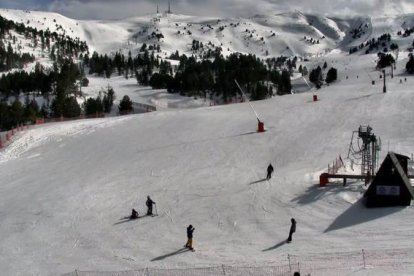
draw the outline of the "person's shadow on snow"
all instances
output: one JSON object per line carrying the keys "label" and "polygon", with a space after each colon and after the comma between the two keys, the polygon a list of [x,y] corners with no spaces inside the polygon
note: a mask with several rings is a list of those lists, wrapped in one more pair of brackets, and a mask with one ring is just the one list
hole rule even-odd
{"label": "person's shadow on snow", "polygon": [[152,259],[151,262],[153,261],[157,261],[162,260],[175,255],[183,253],[187,251],[189,251],[189,249],[187,248],[182,248],[178,250],[171,253],[169,253],[165,255],[160,256]]}
{"label": "person's shadow on snow", "polygon": [[268,179],[264,178],[250,183],[248,184],[251,185],[266,181]]}
{"label": "person's shadow on snow", "polygon": [[140,218],[145,217],[143,216],[139,216],[135,218],[130,218],[132,217],[129,216],[121,218],[119,222],[112,224],[115,225],[116,225],[132,221],[137,220]]}
{"label": "person's shadow on snow", "polygon": [[275,245],[266,249],[263,249],[262,252],[264,252],[276,249],[280,247],[286,243],[286,240],[284,240]]}

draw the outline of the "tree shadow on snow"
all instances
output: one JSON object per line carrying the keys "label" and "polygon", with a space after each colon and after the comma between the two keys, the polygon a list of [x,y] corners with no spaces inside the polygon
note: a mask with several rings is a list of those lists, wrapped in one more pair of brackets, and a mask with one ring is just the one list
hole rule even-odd
{"label": "tree shadow on snow", "polygon": [[266,181],[268,179],[264,178],[250,183],[248,184],[251,185]]}
{"label": "tree shadow on snow", "polygon": [[178,250],[161,256],[157,257],[152,259],[151,262],[154,261],[159,261],[167,258],[176,255],[189,251],[189,249],[187,248],[182,248]]}
{"label": "tree shadow on snow", "polygon": [[364,192],[363,184],[359,185],[353,185],[351,184],[361,181],[356,181],[354,182],[348,181],[348,183],[345,187],[342,183],[330,183],[324,187],[320,187],[319,184],[315,184],[308,187],[305,193],[294,198],[290,201],[303,205],[312,203],[322,199],[326,196],[332,194],[337,194],[343,192]]}
{"label": "tree shadow on snow", "polygon": [[286,243],[286,240],[284,240],[275,245],[266,249],[263,249],[262,252],[264,252],[276,249],[280,247]]}
{"label": "tree shadow on snow", "polygon": [[363,198],[353,204],[343,213],[336,218],[332,223],[324,232],[325,233],[336,230],[357,225],[363,223],[384,217],[400,211],[404,209],[404,207],[398,207],[376,208],[367,208],[363,203]]}
{"label": "tree shadow on snow", "polygon": [[201,143],[209,142],[214,141],[224,140],[241,136],[248,135],[256,134],[259,133],[255,131],[253,132],[249,132],[240,134],[236,134],[222,137],[213,137],[204,139],[189,141],[179,143],[163,145],[164,146],[149,148],[140,150],[135,153],[139,153],[152,152],[150,151],[165,149],[173,147],[177,147],[185,145],[193,145]]}

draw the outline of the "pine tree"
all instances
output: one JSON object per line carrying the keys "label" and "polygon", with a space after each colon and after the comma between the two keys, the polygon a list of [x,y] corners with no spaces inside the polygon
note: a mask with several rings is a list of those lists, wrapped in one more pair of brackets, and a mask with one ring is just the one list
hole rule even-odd
{"label": "pine tree", "polygon": [[332,67],[332,68],[329,69],[326,76],[326,83],[331,83],[337,80],[337,69]]}
{"label": "pine tree", "polygon": [[280,81],[278,84],[278,89],[277,94],[280,95],[290,94],[291,92],[292,87],[291,83],[290,74],[285,68],[282,72],[280,79]]}
{"label": "pine tree", "polygon": [[79,116],[81,112],[81,108],[77,101],[75,97],[69,97],[65,99],[64,106],[63,116],[68,118],[77,117]]}
{"label": "pine tree", "polygon": [[377,64],[377,68],[381,68],[380,69],[390,66],[395,63],[395,60],[391,54],[378,53],[379,60],[378,60]]}
{"label": "pine tree", "polygon": [[104,95],[103,102],[102,100],[104,112],[109,113],[110,113],[113,105],[113,101],[115,98],[115,93],[112,87],[108,87],[107,93]]}
{"label": "pine tree", "polygon": [[120,102],[119,106],[118,107],[120,114],[127,114],[133,112],[133,108],[132,104],[133,104],[128,95],[124,95],[124,96]]}
{"label": "pine tree", "polygon": [[320,88],[322,83],[323,78],[322,74],[322,70],[320,66],[316,67],[318,68],[312,70],[309,75],[309,80],[316,85],[317,88]]}
{"label": "pine tree", "polygon": [[406,71],[410,74],[414,74],[414,58],[413,54],[410,54],[409,56],[409,60],[406,65]]}
{"label": "pine tree", "polygon": [[27,102],[25,106],[24,112],[24,116],[25,118],[33,123],[35,122],[37,117],[40,115],[39,108],[39,107],[35,99],[31,99],[33,100]]}

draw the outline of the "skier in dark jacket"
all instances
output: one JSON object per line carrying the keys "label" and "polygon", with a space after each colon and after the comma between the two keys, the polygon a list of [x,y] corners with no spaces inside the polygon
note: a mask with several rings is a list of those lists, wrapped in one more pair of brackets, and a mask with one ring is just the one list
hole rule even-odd
{"label": "skier in dark jacket", "polygon": [[269,180],[271,177],[274,170],[273,166],[271,165],[273,164],[269,164],[269,166],[267,168],[267,175],[266,179]]}
{"label": "skier in dark jacket", "polygon": [[139,214],[138,213],[135,209],[132,209],[132,215],[131,213],[130,219],[134,219],[138,218]]}
{"label": "skier in dark jacket", "polygon": [[191,249],[189,250],[194,250],[192,246],[193,233],[195,229],[192,225],[189,225],[187,228],[187,236],[188,240],[185,246],[185,247]]}
{"label": "skier in dark jacket", "polygon": [[155,204],[155,203],[148,195],[147,198],[146,205],[148,209],[147,210],[147,215],[152,215],[153,204]]}
{"label": "skier in dark jacket", "polygon": [[288,236],[287,242],[291,242],[292,240],[292,235],[296,230],[296,220],[293,218],[291,218],[291,225],[289,233],[289,238]]}

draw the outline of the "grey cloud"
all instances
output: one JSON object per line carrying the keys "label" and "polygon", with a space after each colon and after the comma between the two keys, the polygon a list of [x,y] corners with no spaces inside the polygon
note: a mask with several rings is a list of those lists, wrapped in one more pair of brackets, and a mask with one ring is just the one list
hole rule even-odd
{"label": "grey cloud", "polygon": [[[173,12],[175,13],[204,16],[218,16],[222,17],[227,16],[249,16],[260,13],[277,13],[298,10],[305,12],[338,15],[360,14],[367,15],[372,15],[388,13],[414,13],[414,5],[413,0],[252,0],[170,0]],[[69,17],[79,19],[117,19],[141,15],[155,12],[158,3],[160,11],[166,11],[168,0],[42,0],[38,1],[30,0],[20,1],[2,0],[9,6],[14,4],[16,8],[22,8],[24,2],[27,9],[42,8],[61,13]],[[44,2],[49,2],[48,6]],[[6,4],[0,4],[1,7]]]}

